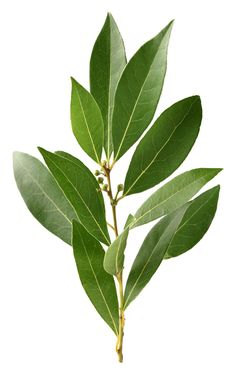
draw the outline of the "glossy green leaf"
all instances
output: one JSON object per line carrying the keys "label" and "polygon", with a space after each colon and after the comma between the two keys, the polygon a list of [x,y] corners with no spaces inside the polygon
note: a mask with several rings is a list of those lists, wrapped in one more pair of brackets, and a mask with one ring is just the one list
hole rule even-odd
{"label": "glossy green leaf", "polygon": [[71,119],[72,129],[75,136],[78,142],[83,149],[95,162],[100,163],[102,152],[104,132],[104,126],[101,112],[95,100],[91,94],[74,79],[72,77],[71,108]]}
{"label": "glossy green leaf", "polygon": [[135,54],[125,68],[118,84],[115,96],[112,124],[112,133],[113,139],[115,160],[119,159],[139,138],[151,121],[154,115],[161,93],[165,76],[167,64],[167,52],[169,40],[173,22],[171,22],[156,36],[141,47]]}
{"label": "glossy green leaf", "polygon": [[177,256],[184,253],[196,245],[201,239],[207,231],[214,217],[217,208],[220,186],[216,186],[211,189],[203,193],[191,202],[175,233],[175,234],[169,246],[165,256],[166,259]]}
{"label": "glossy green leaf", "polygon": [[101,192],[98,192],[99,185],[93,175],[83,163],[76,158],[68,154],[67,157],[52,153],[41,148],[39,149],[48,167],[67,198],[75,210],[82,225],[96,238],[100,241],[108,245],[110,241],[106,224],[104,201]]}
{"label": "glossy green leaf", "polygon": [[183,173],[174,178],[152,194],[136,212],[130,228],[133,228],[144,224],[154,220],[175,210],[194,196],[204,185],[218,174],[223,169],[205,168],[198,168]]}
{"label": "glossy green leaf", "polygon": [[188,203],[174,212],[168,215],[155,225],[148,234],[143,243],[135,259],[130,271],[125,289],[124,299],[125,297],[125,308],[133,301],[146,285],[158,268],[163,259],[174,234],[180,223],[187,208]]}
{"label": "glossy green leaf", "polygon": [[113,277],[107,273],[105,271],[103,267],[104,251],[102,247],[98,241],[86,231],[84,227],[76,221],[73,221],[73,247],[75,259],[80,279],[85,291],[96,309],[101,316],[117,335],[118,333],[118,321],[119,317],[118,310],[118,303],[115,285]]}
{"label": "glossy green leaf", "polygon": [[176,103],[163,112],[140,142],[136,149],[131,161],[125,180],[124,191],[124,195],[128,195],[141,192],[154,186],[172,174],[177,169],[187,156],[193,145],[197,137],[201,123],[202,115],[201,102],[199,96],[194,96],[182,100]]}
{"label": "glossy green leaf", "polygon": [[77,215],[74,209],[66,198],[51,174],[43,164],[37,159],[25,153],[15,152],[13,156],[14,174],[17,185],[20,192],[29,210],[33,215],[44,227],[67,243],[71,245],[71,234],[72,220],[77,218]]}
{"label": "glossy green leaf", "polygon": [[115,275],[121,271],[122,271],[123,267],[124,257],[124,252],[126,247],[127,239],[129,232],[129,227],[126,227],[124,231],[114,240],[108,248],[105,255],[104,262],[104,269],[110,274]]}
{"label": "glossy green leaf", "polygon": [[118,28],[112,15],[108,13],[106,20],[93,48],[90,63],[90,84],[91,92],[99,106],[103,117],[104,125],[104,146],[107,157],[109,159],[113,150],[111,127],[111,121],[114,103],[114,96],[118,81],[126,64],[126,58],[124,44]]}

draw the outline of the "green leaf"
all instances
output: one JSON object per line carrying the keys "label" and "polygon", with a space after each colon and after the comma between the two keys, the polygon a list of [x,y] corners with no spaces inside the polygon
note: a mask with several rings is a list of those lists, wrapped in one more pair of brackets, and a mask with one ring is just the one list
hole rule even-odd
{"label": "green leaf", "polygon": [[105,244],[109,245],[110,241],[106,224],[104,201],[101,192],[98,192],[99,186],[93,175],[85,165],[76,158],[68,154],[65,156],[67,157],[52,153],[41,148],[39,149],[48,167],[67,198],[75,210],[82,225],[97,239]]}
{"label": "green leaf", "polygon": [[114,107],[112,123],[112,133],[113,139],[115,160],[117,160],[136,142],[152,120],[161,94],[165,76],[167,64],[167,52],[169,40],[173,22],[170,22],[159,34],[149,41],[144,44],[135,54],[131,59],[125,68],[119,81],[115,95]]}
{"label": "green leaf", "polygon": [[195,195],[204,185],[218,174],[223,169],[205,168],[198,168],[183,173],[174,178],[152,194],[136,212],[130,228],[133,228],[144,224],[154,220],[173,211],[185,203]]}
{"label": "green leaf", "polygon": [[115,285],[113,277],[104,271],[103,265],[104,251],[99,242],[85,230],[83,226],[76,221],[73,221],[73,245],[74,255],[80,279],[85,291],[98,312],[105,321],[117,335],[118,331],[119,316],[118,311],[118,303]]}
{"label": "green leaf", "polygon": [[124,228],[125,230],[128,226],[131,228],[133,227],[131,226],[130,225],[134,222],[135,218],[132,214],[129,214],[127,218],[125,223]]}
{"label": "green leaf", "polygon": [[127,308],[131,301],[133,301],[146,285],[158,268],[164,257],[167,249],[175,232],[178,227],[185,212],[188,204],[186,204],[174,212],[166,216],[151,229],[144,241],[135,259],[128,277],[124,297],[124,307]]}
{"label": "green leaf", "polygon": [[101,112],[95,100],[92,95],[75,80],[76,79],[71,78],[72,82],[71,103],[71,119],[72,129],[75,136],[78,142],[83,149],[93,160],[99,164],[101,159],[103,143],[104,129],[103,121],[102,117]]}
{"label": "green leaf", "polygon": [[201,104],[199,96],[192,96],[176,103],[163,112],[138,145],[132,158],[126,177],[124,187],[124,195],[128,195],[141,192],[154,186],[172,174],[177,169],[187,156],[193,145],[197,137],[201,123],[202,115]]}
{"label": "green leaf", "polygon": [[36,158],[25,153],[18,152],[14,152],[13,156],[14,174],[18,188],[29,210],[33,215],[44,227],[70,245],[72,236],[71,237],[72,220],[76,218],[77,220],[77,215],[74,209],[66,198],[53,177],[44,165]]}
{"label": "green leaf", "polygon": [[118,28],[112,15],[108,13],[106,20],[93,48],[90,63],[90,84],[91,92],[99,106],[103,117],[104,125],[104,146],[107,157],[109,159],[113,150],[111,127],[111,121],[114,104],[114,96],[118,81],[126,64],[126,55],[123,41]]}
{"label": "green leaf", "polygon": [[123,268],[124,256],[124,252],[126,247],[127,239],[129,231],[129,227],[126,227],[124,231],[120,234],[108,248],[105,255],[104,262],[104,269],[110,274],[115,275],[119,273]]}
{"label": "green leaf", "polygon": [[196,245],[201,239],[207,231],[214,217],[217,207],[218,198],[219,196],[220,186],[216,186],[211,189],[203,193],[191,202],[183,218],[178,227],[165,255],[165,259],[177,256],[184,253]]}

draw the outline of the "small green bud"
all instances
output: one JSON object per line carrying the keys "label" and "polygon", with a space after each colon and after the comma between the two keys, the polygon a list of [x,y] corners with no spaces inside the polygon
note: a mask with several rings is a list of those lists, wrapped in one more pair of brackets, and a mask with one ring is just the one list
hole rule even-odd
{"label": "small green bud", "polygon": [[102,190],[104,191],[108,191],[108,185],[107,184],[103,184],[101,187]]}
{"label": "small green bud", "polygon": [[94,175],[96,176],[98,176],[102,173],[98,170],[95,170]]}
{"label": "small green bud", "polygon": [[104,178],[102,177],[98,177],[97,180],[99,184],[102,184],[104,180]]}
{"label": "small green bud", "polygon": [[117,187],[117,189],[119,192],[124,190],[124,185],[123,184],[119,184]]}

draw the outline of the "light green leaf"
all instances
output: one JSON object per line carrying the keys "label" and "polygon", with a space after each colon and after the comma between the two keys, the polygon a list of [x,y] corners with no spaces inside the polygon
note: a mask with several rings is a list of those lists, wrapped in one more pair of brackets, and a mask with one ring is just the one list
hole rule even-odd
{"label": "light green leaf", "polygon": [[196,245],[201,239],[207,231],[214,217],[217,208],[220,186],[216,186],[211,189],[203,193],[191,202],[184,216],[181,221],[169,246],[165,256],[166,259],[177,256],[184,253]]}
{"label": "light green leaf", "polygon": [[103,267],[104,251],[102,247],[98,241],[86,231],[84,227],[76,221],[73,221],[73,245],[74,255],[80,279],[85,291],[96,309],[100,315],[116,334],[118,334],[119,315],[118,312],[118,303],[115,285],[113,277],[107,273],[105,271]]}
{"label": "light green leaf", "polygon": [[156,36],[141,47],[131,59],[125,68],[119,81],[115,95],[114,107],[112,123],[112,133],[113,139],[115,160],[117,160],[136,142],[152,120],[161,94],[165,76],[167,64],[167,50],[173,22],[171,22]]}
{"label": "light green leaf", "polygon": [[75,80],[76,79],[71,78],[72,82],[71,103],[71,119],[72,129],[75,136],[78,142],[83,149],[93,160],[99,164],[101,159],[103,143],[104,129],[103,121],[102,117],[101,112],[95,100],[91,94]]}
{"label": "light green leaf", "polygon": [[176,103],[163,112],[138,145],[132,158],[126,177],[124,187],[124,195],[128,195],[140,192],[150,188],[154,186],[172,174],[177,169],[187,156],[193,145],[197,137],[201,123],[202,115],[201,102],[199,96],[192,96]]}
{"label": "light green leaf", "polygon": [[174,212],[164,217],[161,221],[156,224],[148,234],[143,243],[135,259],[130,271],[125,289],[124,299],[125,303],[123,307],[127,308],[131,301],[133,301],[146,285],[158,268],[164,257],[167,249],[178,226],[187,208],[188,204],[186,204]]}
{"label": "light green leaf", "polygon": [[66,157],[55,154],[40,148],[39,149],[48,167],[69,201],[74,208],[81,223],[94,237],[105,244],[109,245],[110,241],[107,228],[105,216],[105,210],[103,198],[101,192],[98,192],[99,186],[93,175],[85,165],[76,158],[68,154]]}
{"label": "light green leaf", "polygon": [[108,248],[105,255],[104,262],[104,269],[110,274],[115,275],[119,273],[123,268],[124,256],[124,252],[126,247],[127,239],[129,231],[129,227],[126,227],[126,228],[111,244]]}
{"label": "light green leaf", "polygon": [[108,13],[106,20],[93,48],[90,63],[90,84],[91,92],[99,106],[103,117],[104,125],[104,146],[107,157],[109,159],[113,150],[111,127],[111,121],[114,103],[114,96],[118,81],[126,64],[126,58],[124,44],[118,28],[112,15]]}
{"label": "light green leaf", "polygon": [[51,174],[43,164],[36,158],[25,153],[18,152],[14,152],[13,158],[14,172],[15,179],[19,190],[29,210],[33,215],[44,227],[67,243],[71,245],[71,230],[72,220],[77,218],[77,215],[74,209],[64,195],[62,191]]}
{"label": "light green leaf", "polygon": [[185,203],[195,195],[204,185],[218,174],[223,169],[205,168],[198,168],[183,173],[174,178],[152,194],[136,212],[130,228],[133,228],[144,224],[154,220],[173,211]]}

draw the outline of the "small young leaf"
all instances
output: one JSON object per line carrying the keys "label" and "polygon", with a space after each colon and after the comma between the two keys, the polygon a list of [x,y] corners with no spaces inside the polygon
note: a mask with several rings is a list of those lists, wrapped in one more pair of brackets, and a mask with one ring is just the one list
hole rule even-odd
{"label": "small young leaf", "polygon": [[119,316],[118,311],[118,303],[114,280],[112,276],[105,272],[103,268],[104,250],[98,241],[85,230],[83,226],[76,221],[73,221],[73,245],[74,255],[80,279],[85,291],[98,312],[105,321],[117,335],[118,333]]}
{"label": "small young leaf", "polygon": [[204,185],[218,174],[223,169],[205,168],[200,168],[198,169],[194,169],[183,173],[174,178],[152,194],[136,212],[130,228],[136,227],[152,221],[175,210],[194,196]]}
{"label": "small young leaf", "polygon": [[66,157],[55,154],[40,148],[39,149],[48,167],[69,201],[74,208],[81,223],[92,235],[100,241],[109,246],[110,241],[105,218],[105,210],[103,198],[101,192],[98,192],[99,186],[93,175],[81,161],[74,157],[68,154]]}
{"label": "small young leaf", "polygon": [[115,240],[108,248],[105,255],[104,262],[104,269],[110,274],[115,275],[119,273],[123,268],[124,256],[124,252],[126,247],[127,239],[129,231],[129,227],[126,227],[125,229]]}
{"label": "small young leaf", "polygon": [[62,191],[49,171],[38,159],[25,153],[18,152],[14,152],[13,158],[14,174],[18,188],[29,210],[33,215],[44,227],[67,243],[71,245],[72,220],[78,218],[74,209],[64,195]]}
{"label": "small young leaf", "polygon": [[202,117],[202,112],[200,99],[197,95],[180,101],[176,103],[163,112],[138,145],[133,156],[126,176],[124,188],[124,195],[128,195],[141,192],[154,186],[172,174],[180,165],[184,160],[193,146],[198,134]]}
{"label": "small young leaf", "polygon": [[211,189],[203,193],[191,202],[182,219],[169,246],[165,256],[165,260],[166,259],[177,256],[184,253],[196,245],[201,239],[207,231],[214,217],[216,211],[220,188],[220,186],[216,186]]}
{"label": "small young leaf", "polygon": [[91,94],[84,88],[74,79],[72,77],[71,108],[71,119],[72,129],[75,136],[78,142],[83,149],[93,160],[99,164],[101,159],[103,143],[104,128],[103,123],[101,112],[96,102]]}
{"label": "small young leaf", "polygon": [[125,68],[119,81],[115,95],[113,116],[112,123],[112,132],[114,148],[114,154],[115,160],[118,160],[140,137],[151,121],[155,112],[161,93],[165,76],[167,64],[167,52],[169,40],[173,22],[170,22],[159,34],[149,41],[144,44],[135,54],[131,59]]}
{"label": "small young leaf", "polygon": [[133,301],[149,281],[158,268],[163,259],[174,234],[180,223],[187,208],[188,204],[186,204],[174,212],[166,216],[151,229],[144,241],[136,257],[130,271],[125,289],[124,299],[125,299],[124,307],[126,308],[132,300]]}
{"label": "small young leaf", "polygon": [[107,157],[109,159],[113,150],[111,127],[111,120],[114,102],[114,96],[117,84],[123,70],[126,64],[126,58],[124,44],[118,28],[112,15],[108,13],[106,20],[93,48],[90,63],[90,84],[91,92],[100,107],[104,123],[104,146]]}

